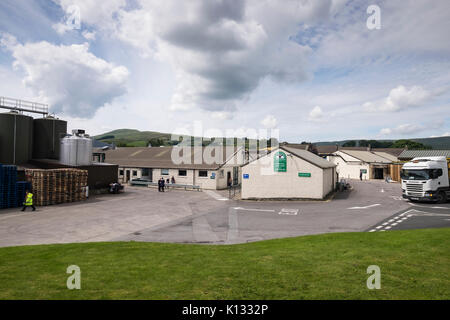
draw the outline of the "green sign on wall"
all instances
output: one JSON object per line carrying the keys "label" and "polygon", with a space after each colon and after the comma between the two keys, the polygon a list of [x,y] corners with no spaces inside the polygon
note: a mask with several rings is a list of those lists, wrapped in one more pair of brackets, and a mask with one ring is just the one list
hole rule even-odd
{"label": "green sign on wall", "polygon": [[287,168],[287,160],[286,155],[284,152],[278,151],[274,156],[274,171],[277,172],[286,172]]}
{"label": "green sign on wall", "polygon": [[298,175],[300,177],[311,177],[311,173],[305,173],[299,172]]}

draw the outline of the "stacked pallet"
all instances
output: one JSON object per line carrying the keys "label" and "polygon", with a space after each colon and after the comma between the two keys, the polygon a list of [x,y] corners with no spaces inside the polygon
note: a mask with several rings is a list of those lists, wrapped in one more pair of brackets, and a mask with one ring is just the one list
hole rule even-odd
{"label": "stacked pallet", "polygon": [[0,208],[9,208],[16,207],[18,202],[17,197],[17,191],[16,187],[17,177],[17,167],[12,165],[0,165]]}
{"label": "stacked pallet", "polygon": [[43,206],[86,200],[86,190],[88,174],[86,170],[69,168],[65,169],[52,169],[48,170],[36,169],[30,169],[26,170],[27,179],[31,184],[34,196],[34,203],[39,206]]}

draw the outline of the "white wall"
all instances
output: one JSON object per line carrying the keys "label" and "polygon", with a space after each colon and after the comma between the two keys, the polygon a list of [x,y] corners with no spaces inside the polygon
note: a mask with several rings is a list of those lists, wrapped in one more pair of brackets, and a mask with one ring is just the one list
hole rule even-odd
{"label": "white wall", "polygon": [[[242,175],[248,174],[250,179],[242,179],[242,189],[241,193],[243,199],[260,198],[301,198],[322,199],[332,187],[332,170],[326,171],[324,176],[324,170],[308,162],[293,155],[289,157],[289,152],[282,150],[287,156],[287,172],[274,172],[273,167],[273,159],[276,151],[269,154],[261,158],[242,167]],[[311,178],[297,176],[299,172],[311,173]],[[330,184],[324,187],[324,183]]]}
{"label": "white wall", "polygon": [[[348,162],[344,161],[340,156],[336,155],[337,156],[327,156],[327,160],[337,165],[336,170],[339,176],[339,179],[343,178],[348,179],[360,179],[360,170],[364,169],[368,172],[365,174],[363,174],[363,180],[368,180],[370,172],[369,164],[364,163],[360,161]],[[349,157],[348,160],[352,160]]]}

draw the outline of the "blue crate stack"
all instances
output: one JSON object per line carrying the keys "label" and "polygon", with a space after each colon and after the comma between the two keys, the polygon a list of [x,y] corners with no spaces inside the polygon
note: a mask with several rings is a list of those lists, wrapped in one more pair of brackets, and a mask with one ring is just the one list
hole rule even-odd
{"label": "blue crate stack", "polygon": [[18,200],[17,197],[17,167],[12,165],[0,165],[0,208],[10,208],[17,207]]}

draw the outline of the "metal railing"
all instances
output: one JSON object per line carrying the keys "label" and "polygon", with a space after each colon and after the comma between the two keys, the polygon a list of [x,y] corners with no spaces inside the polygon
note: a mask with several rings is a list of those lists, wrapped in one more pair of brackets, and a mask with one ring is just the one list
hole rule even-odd
{"label": "metal railing", "polygon": [[0,97],[0,108],[1,108],[18,111],[27,112],[37,113],[45,115],[48,115],[48,104],[44,104],[40,103],[17,99],[5,97]]}
{"label": "metal railing", "polygon": [[[169,183],[168,185],[166,182],[164,187],[166,190],[173,189],[183,189],[185,190],[190,189],[199,191],[201,190],[200,186],[185,184],[175,184]],[[143,180],[130,180],[129,183],[130,185],[139,186],[157,187],[159,183]]]}
{"label": "metal railing", "polygon": [[229,195],[229,199],[231,199],[235,198],[236,194],[240,194],[241,190],[241,185],[239,184],[235,185],[233,185],[228,187]]}

